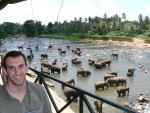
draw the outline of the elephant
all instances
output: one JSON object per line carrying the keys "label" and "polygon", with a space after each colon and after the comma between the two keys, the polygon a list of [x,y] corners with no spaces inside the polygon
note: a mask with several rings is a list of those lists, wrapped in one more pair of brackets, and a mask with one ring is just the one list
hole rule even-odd
{"label": "elephant", "polygon": [[70,46],[69,45],[65,46],[70,50]]}
{"label": "elephant", "polygon": [[64,90],[64,94],[66,97],[68,102],[72,97],[74,97],[79,95],[79,92],[78,91],[68,87],[67,86]]}
{"label": "elephant", "polygon": [[[64,80],[65,83],[72,84],[75,86],[75,80],[73,78],[69,78],[69,79]],[[64,89],[65,85],[62,84],[62,89]]]}
{"label": "elephant", "polygon": [[47,54],[41,54],[41,58],[43,59],[46,58],[47,60],[48,56]]}
{"label": "elephant", "polygon": [[108,83],[105,81],[99,81],[95,83],[95,89],[98,90],[100,88],[102,88],[103,91],[105,86],[106,86],[108,90]]}
{"label": "elephant", "polygon": [[76,55],[81,56],[81,51],[76,51]]}
{"label": "elephant", "polygon": [[96,61],[93,65],[94,68],[97,69],[101,69],[102,68],[102,64],[99,60],[97,63]]}
{"label": "elephant", "polygon": [[120,87],[117,87],[117,90],[118,96],[121,96],[122,93],[122,96],[125,96],[127,91],[129,95],[129,87],[122,86],[118,86]]}
{"label": "elephant", "polygon": [[66,52],[65,50],[61,50],[60,53],[62,56],[64,54],[65,56]]}
{"label": "elephant", "polygon": [[89,61],[89,65],[93,65],[95,62],[95,60],[91,59],[87,60]]}
{"label": "elephant", "polygon": [[76,50],[79,51],[81,50],[80,47],[76,47]]}
{"label": "elephant", "polygon": [[42,68],[43,67],[48,67],[46,68],[51,69],[51,67],[52,65],[48,63],[41,63]]}
{"label": "elephant", "polygon": [[109,67],[111,63],[111,60],[107,59],[102,61],[106,62],[104,63],[107,64]]}
{"label": "elephant", "polygon": [[49,45],[48,48],[49,49],[53,48],[53,46],[51,45]]}
{"label": "elephant", "polygon": [[67,63],[63,63],[62,67],[62,71],[66,71],[67,70],[68,64]]}
{"label": "elephant", "polygon": [[77,60],[73,61],[73,64],[79,65],[80,63],[82,66],[82,62],[80,60]]}
{"label": "elephant", "polygon": [[116,58],[114,57],[118,58],[118,53],[113,53],[112,52],[111,57]]}
{"label": "elephant", "polygon": [[102,67],[106,67],[106,63],[104,61],[100,61],[102,65]]}
{"label": "elephant", "polygon": [[73,49],[72,52],[72,54],[76,54],[77,51]]}
{"label": "elephant", "polygon": [[18,46],[18,49],[22,51],[23,51],[23,46]]}
{"label": "elephant", "polygon": [[122,77],[118,77],[119,79],[119,84],[127,86],[126,85],[127,81],[128,80]]}
{"label": "elephant", "polygon": [[27,59],[29,60],[33,58],[33,54],[29,54],[31,55],[27,55]]}
{"label": "elephant", "polygon": [[58,67],[54,65],[52,65],[51,68],[51,73],[58,72],[56,73],[60,74],[61,69]]}
{"label": "elephant", "polygon": [[88,69],[82,68],[81,68],[77,70],[77,76],[82,75],[83,76],[87,76],[91,74],[91,73]]}
{"label": "elephant", "polygon": [[127,76],[133,76],[135,69],[136,68],[131,67],[129,68],[128,69]]}
{"label": "elephant", "polygon": [[106,72],[106,74],[116,75],[117,77],[117,72],[113,71],[108,71],[110,72]]}
{"label": "elephant", "polygon": [[103,102],[99,100],[95,99],[94,102],[94,106],[95,104],[96,110],[100,113],[102,113],[102,108]]}
{"label": "elephant", "polygon": [[35,48],[36,48],[37,51],[38,49],[38,45],[37,44]]}
{"label": "elephant", "polygon": [[114,78],[109,78],[105,81],[108,82],[109,85],[114,86],[112,85],[117,85],[118,86],[121,82],[122,86],[124,84],[126,87],[126,79],[122,77],[112,77]]}
{"label": "elephant", "polygon": [[57,59],[54,59],[53,63],[52,61],[52,65],[56,65],[57,63]]}
{"label": "elephant", "polygon": [[72,61],[72,63],[78,59],[76,58],[74,58],[70,61]]}
{"label": "elephant", "polygon": [[117,76],[112,74],[107,74],[107,72],[104,76],[104,78],[105,82],[108,78],[112,78]]}

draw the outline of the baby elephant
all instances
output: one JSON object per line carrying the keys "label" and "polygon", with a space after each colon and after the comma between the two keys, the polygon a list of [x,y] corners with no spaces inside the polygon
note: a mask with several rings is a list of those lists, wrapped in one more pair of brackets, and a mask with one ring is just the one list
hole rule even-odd
{"label": "baby elephant", "polygon": [[[66,82],[66,83],[75,85],[75,80],[73,78],[69,78],[63,81]],[[65,85],[62,84],[62,89],[64,89]]]}
{"label": "baby elephant", "polygon": [[95,107],[96,105],[96,110],[100,113],[102,113],[102,106],[103,102],[99,100],[96,100],[95,98],[94,103]]}
{"label": "baby elephant", "polygon": [[121,86],[117,87],[117,90],[118,96],[121,96],[121,93],[123,97],[124,96],[126,95],[126,91],[127,91],[129,95],[129,87]]}
{"label": "baby elephant", "polygon": [[67,97],[67,101],[68,101],[73,97],[78,96],[79,92],[78,91],[68,87],[66,87],[64,91],[64,95]]}
{"label": "baby elephant", "polygon": [[128,69],[127,75],[129,76],[133,76],[135,69],[136,68],[131,67],[129,68]]}
{"label": "baby elephant", "polygon": [[100,88],[102,88],[103,91],[105,86],[106,86],[108,90],[108,83],[105,81],[98,81],[100,82],[96,82],[95,85],[95,89],[98,90]]}

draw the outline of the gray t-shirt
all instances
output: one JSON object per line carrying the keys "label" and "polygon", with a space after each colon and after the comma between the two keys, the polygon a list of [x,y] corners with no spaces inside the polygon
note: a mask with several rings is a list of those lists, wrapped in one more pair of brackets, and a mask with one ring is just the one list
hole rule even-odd
{"label": "gray t-shirt", "polygon": [[45,90],[43,86],[39,84],[32,83],[27,81],[27,91],[24,98],[22,102],[21,102],[15,98],[8,94],[7,90],[5,85],[0,86],[0,113],[52,113],[52,112],[49,100]]}

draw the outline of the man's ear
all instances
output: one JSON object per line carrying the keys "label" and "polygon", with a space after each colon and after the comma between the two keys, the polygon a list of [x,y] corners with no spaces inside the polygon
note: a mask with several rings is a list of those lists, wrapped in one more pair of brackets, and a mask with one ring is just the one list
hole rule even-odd
{"label": "man's ear", "polygon": [[2,72],[3,78],[3,82],[6,82],[8,78],[6,69],[3,67],[2,68]]}
{"label": "man's ear", "polygon": [[7,76],[7,72],[5,68],[3,66],[2,69],[2,74],[5,76]]}

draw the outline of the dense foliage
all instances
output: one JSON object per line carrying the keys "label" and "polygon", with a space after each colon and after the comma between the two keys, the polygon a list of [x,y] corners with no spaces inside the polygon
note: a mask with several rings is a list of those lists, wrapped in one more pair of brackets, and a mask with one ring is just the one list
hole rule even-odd
{"label": "dense foliage", "polygon": [[138,18],[138,21],[130,21],[126,20],[126,15],[124,12],[120,18],[117,14],[112,16],[108,18],[107,13],[106,15],[105,13],[103,18],[97,16],[93,18],[90,17],[83,19],[81,16],[78,20],[75,16],[74,20],[73,20],[69,22],[65,20],[63,23],[59,22],[55,22],[54,24],[51,22],[48,23],[48,25],[42,25],[40,21],[28,20],[23,23],[23,25],[22,25],[18,23],[5,22],[1,25],[0,32],[1,36],[0,38],[3,38],[10,35],[26,35],[27,37],[42,36],[51,36],[51,35],[55,36],[56,34],[60,36],[66,36],[70,37],[74,36],[80,38],[85,38],[90,37],[94,38],[99,37],[119,37],[117,38],[136,37],[144,38],[148,39],[150,36],[150,20],[148,16],[144,17],[143,17],[141,13]]}

